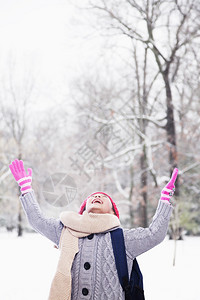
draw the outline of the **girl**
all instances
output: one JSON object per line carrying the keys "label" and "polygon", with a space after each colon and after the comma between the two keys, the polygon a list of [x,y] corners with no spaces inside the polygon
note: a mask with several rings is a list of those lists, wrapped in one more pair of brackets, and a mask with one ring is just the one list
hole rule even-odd
{"label": "girl", "polygon": [[[61,213],[59,219],[47,218],[43,215],[36,199],[34,191],[31,186],[32,178],[32,169],[28,168],[28,174],[26,174],[22,160],[15,159],[9,167],[15,179],[21,188],[21,194],[20,199],[27,218],[33,229],[50,239],[60,250],[60,256],[55,276],[51,285],[49,296],[48,300],[66,300],[85,299],[104,300],[108,299],[115,300],[120,300],[125,299],[124,293],[119,281],[112,246],[110,231],[120,227],[119,212],[115,203],[110,196],[103,192],[96,192],[87,197],[80,207],[79,213],[71,211],[65,211]],[[129,277],[131,271],[133,259],[139,255],[147,251],[162,242],[167,233],[168,225],[173,208],[170,200],[174,192],[175,188],[174,184],[179,170],[175,168],[170,180],[162,191],[155,214],[149,228],[123,229],[128,267]]]}

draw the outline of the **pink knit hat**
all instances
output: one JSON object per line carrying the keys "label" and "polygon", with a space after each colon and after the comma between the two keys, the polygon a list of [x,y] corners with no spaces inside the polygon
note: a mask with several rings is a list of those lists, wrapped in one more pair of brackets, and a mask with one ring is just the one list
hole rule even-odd
{"label": "pink knit hat", "polygon": [[80,214],[82,214],[85,209],[86,205],[86,203],[88,199],[89,198],[93,195],[96,194],[103,194],[107,196],[110,200],[113,206],[113,209],[115,214],[119,219],[119,212],[115,203],[110,196],[103,192],[96,192],[94,193],[93,193],[85,199],[80,208],[79,213]]}

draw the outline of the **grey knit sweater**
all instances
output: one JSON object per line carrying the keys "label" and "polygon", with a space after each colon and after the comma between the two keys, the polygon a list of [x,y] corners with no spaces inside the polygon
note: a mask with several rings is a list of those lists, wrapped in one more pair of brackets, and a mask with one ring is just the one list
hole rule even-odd
{"label": "grey knit sweater", "polygon": [[[76,255],[72,265],[71,276],[72,274],[72,291],[71,300],[87,299],[100,300],[120,300],[125,299],[118,277],[114,257],[110,234],[108,230],[107,232],[96,234],[91,234],[89,237],[79,238],[79,251]],[[159,201],[158,207],[149,228],[123,229],[124,234],[129,274],[130,275],[133,259],[139,255],[147,251],[162,242],[166,235],[169,221],[173,209],[170,204]],[[20,197],[23,208],[30,224],[34,230],[45,236],[58,246],[63,225],[59,219],[47,218],[43,215],[36,199],[34,191],[32,191]]]}

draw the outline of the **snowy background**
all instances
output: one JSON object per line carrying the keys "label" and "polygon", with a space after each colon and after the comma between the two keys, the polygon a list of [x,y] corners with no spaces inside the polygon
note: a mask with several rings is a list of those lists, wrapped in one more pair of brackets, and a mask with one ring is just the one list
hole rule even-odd
{"label": "snowy background", "polygon": [[[7,233],[3,228],[16,228],[20,224],[25,229],[27,224],[18,199],[18,188],[7,166],[19,155],[21,148],[25,166],[33,168],[33,186],[43,211],[50,215],[59,213],[58,208],[52,207],[42,199],[42,183],[48,175],[57,172],[68,172],[76,181],[79,196],[74,203],[76,211],[85,196],[94,191],[105,188],[116,200],[121,212],[128,202],[130,190],[135,186],[132,197],[135,217],[144,189],[148,195],[148,217],[151,218],[162,188],[169,175],[170,168],[168,158],[169,147],[164,128],[167,108],[164,87],[161,74],[156,79],[155,85],[150,91],[147,106],[143,105],[143,91],[150,86],[158,68],[153,58],[149,53],[145,79],[143,83],[144,47],[116,31],[105,31],[108,25],[100,12],[93,16],[90,10],[75,9],[74,3],[84,1],[52,0],[0,0],[0,185],[0,279],[0,300],[42,300],[47,299],[51,282],[57,266],[59,251],[54,248],[52,242],[37,234],[24,232],[22,237],[17,237],[17,231]],[[199,33],[197,39],[193,37],[185,47],[180,49],[174,58],[169,76],[173,97],[174,117],[180,174],[180,201],[179,225],[192,235],[200,234],[200,156],[200,145],[196,141],[200,140],[200,102],[199,98],[200,80]],[[200,300],[199,270],[200,266],[200,238],[191,236],[177,242],[176,266],[172,267],[174,248],[174,242],[166,238],[163,243],[138,258],[144,278],[146,300]],[[106,123],[134,111],[135,116],[140,115],[140,109],[142,114],[147,114],[147,127],[142,128],[140,121],[132,129],[133,121],[125,121],[125,128],[131,128],[130,137],[132,147],[140,145],[135,151],[130,152],[130,165],[126,165],[126,151],[123,159],[113,159],[107,143],[103,146],[94,137],[101,127],[100,116]],[[175,31],[173,22],[179,21],[176,15],[168,14],[172,20],[172,29],[158,25],[155,37],[155,43],[162,53],[170,58],[170,48],[173,44]],[[94,153],[100,148],[103,154],[104,169],[99,171],[99,165],[92,170],[88,166],[93,159],[82,160],[80,152],[84,147],[86,155],[89,149]],[[142,175],[147,170],[140,167],[140,160],[142,156],[148,157],[148,165],[156,173],[157,187],[149,172],[147,186],[140,186]],[[194,31],[195,25],[200,19],[194,10],[181,32],[180,40]],[[73,168],[70,158],[80,161],[80,167],[92,175],[90,179]],[[114,4],[114,11],[121,12],[122,4],[130,1],[113,0],[118,6]],[[124,143],[127,137],[122,125],[120,133],[118,128],[114,128]],[[125,4],[126,21],[134,27],[138,23],[131,20]],[[127,103],[127,98],[131,104],[130,110],[120,111],[121,104]],[[98,117],[96,121],[80,115],[89,112]],[[182,0],[183,9],[188,9],[191,0]],[[148,149],[148,156],[143,151],[143,145],[142,135]],[[32,95],[26,94],[28,85],[33,85]],[[28,96],[27,106],[23,106],[23,97]],[[24,131],[22,142],[15,138]],[[177,1],[165,1],[166,8]],[[18,216],[22,217],[22,225],[17,222]],[[160,10],[160,20],[166,21]],[[26,114],[26,120],[23,119],[23,107]],[[110,139],[115,142],[114,133]],[[164,68],[166,62],[161,60]],[[198,5],[199,0],[193,2]],[[13,128],[9,126],[13,121]]]}
{"label": "snowy background", "polygon": [[[32,233],[26,234],[21,238],[17,238],[15,233],[6,233],[0,232],[0,243],[1,247],[0,254],[0,267],[1,265],[0,280],[1,284],[0,295],[0,300],[44,300],[48,298],[48,294],[51,282],[55,273],[59,255],[59,250],[55,249],[52,242],[38,234]],[[199,256],[200,250],[200,238],[196,237],[185,237],[184,241],[177,241],[177,254],[175,267],[172,266],[174,247],[174,241],[169,241],[167,237],[161,244],[140,256],[138,259],[144,278],[144,284],[146,300],[199,300],[200,290],[199,278],[200,262]]]}

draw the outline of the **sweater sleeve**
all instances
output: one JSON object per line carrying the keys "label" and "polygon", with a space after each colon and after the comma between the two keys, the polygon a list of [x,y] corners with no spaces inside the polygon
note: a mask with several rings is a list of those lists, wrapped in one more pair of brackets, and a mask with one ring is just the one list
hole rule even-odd
{"label": "sweater sleeve", "polygon": [[125,229],[124,232],[126,251],[128,256],[132,259],[136,257],[154,247],[163,241],[167,233],[168,225],[173,208],[173,206],[163,201],[159,201],[159,203],[152,221],[148,228],[144,228],[140,227],[135,229]]}
{"label": "sweater sleeve", "polygon": [[62,223],[59,219],[49,218],[45,217],[42,212],[36,199],[34,191],[33,190],[30,192],[26,193],[26,194],[19,197],[23,208],[29,223],[35,231],[43,235],[49,239],[53,242],[59,247],[59,242],[62,230],[64,225]]}

